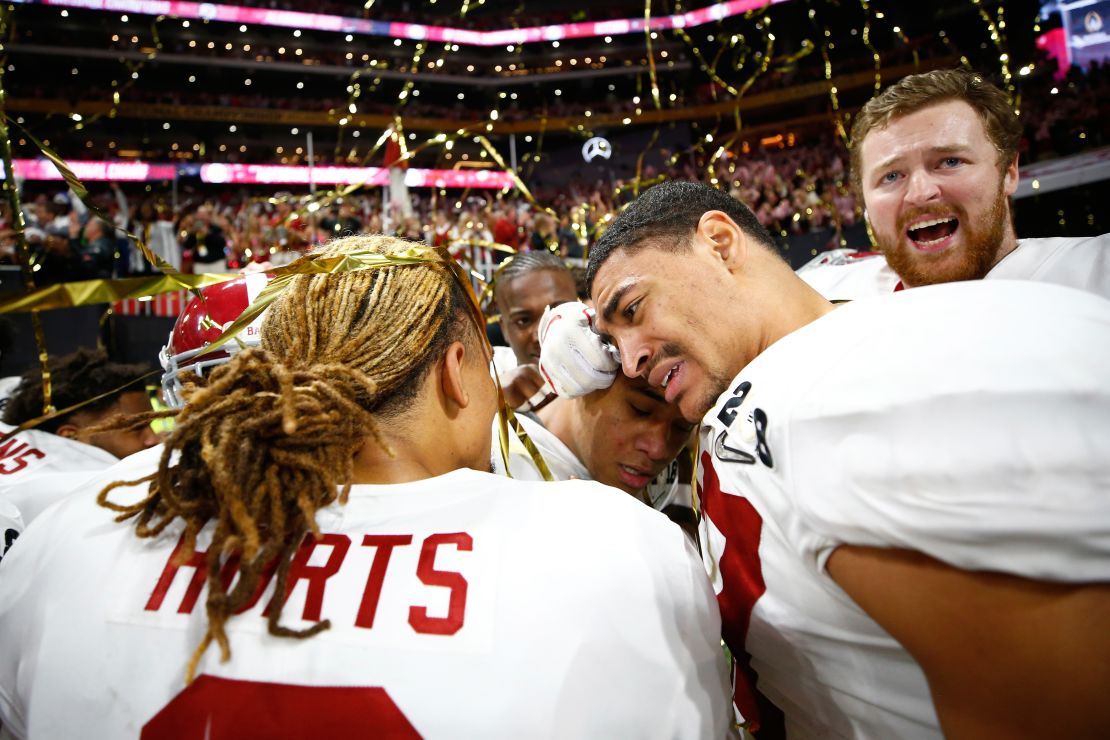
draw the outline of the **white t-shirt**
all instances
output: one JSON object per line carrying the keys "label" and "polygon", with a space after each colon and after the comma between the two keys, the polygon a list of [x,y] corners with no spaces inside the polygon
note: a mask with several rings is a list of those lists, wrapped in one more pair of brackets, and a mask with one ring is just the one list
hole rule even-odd
{"label": "white t-shirt", "polygon": [[[590,472],[567,445],[540,423],[522,414],[516,414],[517,418],[543,458],[554,480],[559,481],[575,479],[592,480]],[[680,480],[679,465],[676,458],[649,483],[645,491],[646,501],[655,509],[661,511],[670,506],[693,507],[689,480]],[[509,428],[509,470],[512,478],[524,480],[540,481],[544,478],[523,444]],[[504,465],[500,451],[498,431],[499,420],[495,417],[493,424],[493,472],[504,475]]]}
{"label": "white t-shirt", "polygon": [[782,709],[794,737],[941,738],[926,679],[915,661],[844,593],[823,569],[828,557],[841,543],[916,550],[960,569],[995,571],[1056,582],[1106,581],[1110,567],[1110,302],[1080,291],[1030,282],[989,281],[925,287],[847,304],[776,342],[741,371],[705,418],[701,429],[702,539],[704,559],[721,607],[723,633],[749,678],[738,682],[737,705],[747,718],[755,719],[752,677],[758,675],[758,690]]}
{"label": "white t-shirt", "polygon": [[[234,736],[244,722],[261,735],[378,736],[448,738],[597,737],[706,738],[726,735],[731,718],[716,604],[695,550],[666,518],[618,492],[588,481],[534,484],[464,469],[432,479],[397,485],[355,485],[345,506],[334,505],[317,513],[320,540],[306,540],[292,569],[282,624],[298,629],[329,618],[331,628],[305,640],[270,637],[262,613],[272,599],[272,581],[254,605],[227,623],[232,659],[222,664],[215,645],[201,658],[197,681],[186,690],[184,668],[205,631],[203,580],[192,560],[178,567],[171,561],[183,527],[176,523],[156,539],[141,539],[94,502],[94,492],[122,474],[115,468],[39,518],[0,566],[0,722],[17,737],[141,737],[209,736]],[[137,490],[112,496],[118,501],[142,494]]]}
{"label": "white t-shirt", "polygon": [[[1018,241],[1018,246],[988,272],[985,279],[1028,280],[1058,284],[1083,290],[1110,298],[1110,234],[1092,237],[1023,239]],[[798,270],[798,275],[829,300],[852,300],[891,293],[901,284],[900,279],[880,254],[853,255],[840,249],[815,260]]]}
{"label": "white t-shirt", "polygon": [[[16,507],[27,525],[46,508],[97,473],[113,465],[119,461],[114,455],[98,447],[50,433],[32,429],[23,431],[0,443],[0,498],[7,500]],[[15,427],[0,423],[0,434],[6,433]]]}

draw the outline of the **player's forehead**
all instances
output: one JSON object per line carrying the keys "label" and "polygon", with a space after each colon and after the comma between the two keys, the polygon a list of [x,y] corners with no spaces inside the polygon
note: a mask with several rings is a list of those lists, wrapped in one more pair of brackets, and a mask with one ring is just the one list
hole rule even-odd
{"label": "player's forehead", "polygon": [[649,292],[656,296],[664,295],[676,288],[675,275],[694,266],[691,260],[676,259],[676,254],[668,250],[646,246],[631,250],[615,250],[597,270],[591,288],[591,293],[597,312],[599,328],[612,324],[619,316],[619,311],[631,298],[639,298]]}
{"label": "player's forehead", "polygon": [[884,167],[905,157],[931,151],[954,151],[991,145],[982,121],[977,113],[966,101],[951,98],[907,113],[893,117],[884,125],[868,131],[861,144],[861,161],[865,170]]}
{"label": "player's forehead", "polygon": [[577,299],[574,280],[570,273],[564,270],[542,269],[528,272],[511,278],[498,286],[497,301],[502,312],[511,312],[515,310],[541,310],[548,305],[555,305]]}

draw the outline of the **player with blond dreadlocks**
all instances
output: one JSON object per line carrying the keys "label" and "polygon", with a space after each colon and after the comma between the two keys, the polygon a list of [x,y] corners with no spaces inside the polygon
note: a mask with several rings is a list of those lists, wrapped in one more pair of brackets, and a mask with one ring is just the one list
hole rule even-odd
{"label": "player with blond dreadlocks", "polygon": [[[727,733],[730,719],[714,598],[690,544],[664,517],[619,492],[588,481],[541,484],[490,475],[491,420],[499,400],[488,369],[489,356],[462,286],[434,251],[416,248],[426,262],[293,277],[265,314],[261,348],[244,350],[208,375],[206,388],[192,388],[158,459],[136,471],[137,455],[109,472],[87,495],[75,495],[43,514],[0,565],[0,721],[14,737],[271,737],[301,735],[421,737],[718,737]],[[365,236],[337,240],[309,258],[411,254],[415,245],[387,237]]]}

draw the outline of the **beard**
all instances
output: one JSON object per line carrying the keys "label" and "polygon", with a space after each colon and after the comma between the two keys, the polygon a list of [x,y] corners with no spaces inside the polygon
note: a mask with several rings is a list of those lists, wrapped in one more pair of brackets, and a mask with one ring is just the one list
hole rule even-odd
{"label": "beard", "polygon": [[[943,209],[920,209],[905,213],[898,221],[896,233],[881,233],[875,230],[877,245],[891,267],[908,287],[982,279],[997,262],[1006,232],[1009,216],[1006,193],[999,187],[994,201],[979,223],[974,223],[964,208],[955,203]],[[937,253],[921,253],[908,243],[907,226],[912,220],[928,215],[954,215],[958,220],[958,229],[962,231],[963,245],[957,247],[957,251],[947,250]]]}
{"label": "beard", "polygon": [[726,393],[733,378],[714,373],[708,373],[708,387],[704,395],[699,402],[695,418],[687,418],[686,412],[681,413],[687,423],[700,423],[703,418],[716,403],[722,394]]}
{"label": "beard", "polygon": [[[736,373],[723,372],[716,368],[704,367],[699,361],[698,366],[706,378],[706,388],[696,396],[696,389],[687,389],[675,401],[684,420],[688,423],[695,424],[699,423],[721,395],[726,392]],[[689,361],[691,356],[682,345],[675,343],[665,343],[661,348],[659,359],[643,376],[647,377],[655,365],[673,358],[681,357]],[[687,403],[687,395],[693,400],[693,404]]]}

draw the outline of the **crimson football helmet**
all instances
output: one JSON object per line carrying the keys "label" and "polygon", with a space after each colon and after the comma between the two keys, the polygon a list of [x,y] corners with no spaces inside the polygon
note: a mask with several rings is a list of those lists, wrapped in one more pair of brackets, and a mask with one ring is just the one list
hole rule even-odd
{"label": "crimson football helmet", "polygon": [[162,384],[164,401],[167,405],[179,408],[183,406],[181,375],[189,371],[203,377],[207,369],[228,362],[238,351],[261,345],[261,314],[234,337],[212,352],[206,353],[205,348],[219,337],[223,332],[251,303],[266,285],[269,276],[263,273],[255,273],[203,287],[200,291],[204,299],[194,297],[178,317],[167,343],[158,356],[163,367]]}

